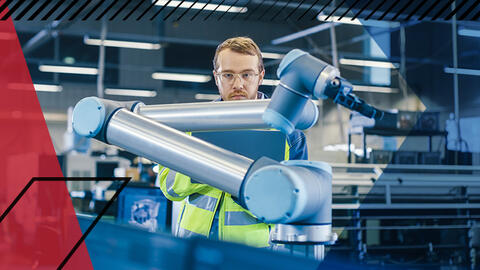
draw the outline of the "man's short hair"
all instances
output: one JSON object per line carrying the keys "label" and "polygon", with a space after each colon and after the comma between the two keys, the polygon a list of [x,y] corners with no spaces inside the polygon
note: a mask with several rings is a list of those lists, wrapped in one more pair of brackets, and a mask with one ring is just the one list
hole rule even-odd
{"label": "man's short hair", "polygon": [[255,56],[257,56],[259,65],[259,70],[260,72],[264,70],[263,60],[260,49],[257,45],[251,38],[247,37],[234,37],[226,40],[219,45],[217,47],[213,61],[214,70],[217,70],[218,67],[217,62],[218,56],[220,52],[226,49],[229,49],[233,51],[241,54],[245,54]]}

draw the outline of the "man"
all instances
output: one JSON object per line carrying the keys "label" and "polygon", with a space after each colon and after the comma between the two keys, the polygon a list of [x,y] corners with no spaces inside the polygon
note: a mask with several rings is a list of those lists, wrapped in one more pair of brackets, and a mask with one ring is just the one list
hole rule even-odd
{"label": "man", "polygon": [[[188,177],[164,167],[159,176],[160,186],[164,194],[168,199],[176,201],[183,201],[179,216],[177,229],[174,233],[178,236],[185,237],[200,236],[246,244],[257,247],[269,247],[269,237],[272,225],[261,222],[247,210],[241,207],[229,194],[205,184],[201,184]],[[213,73],[221,97],[218,101],[230,100],[263,99],[267,97],[258,91],[265,74],[261,53],[258,47],[249,37],[235,37],[225,41],[217,47],[213,63],[214,68]],[[308,159],[305,135],[297,130],[287,137],[287,147],[284,159]]]}

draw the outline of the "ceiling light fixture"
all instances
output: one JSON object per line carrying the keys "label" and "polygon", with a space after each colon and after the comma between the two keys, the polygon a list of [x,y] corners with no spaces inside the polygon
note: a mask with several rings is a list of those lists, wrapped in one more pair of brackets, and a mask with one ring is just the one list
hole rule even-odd
{"label": "ceiling light fixture", "polygon": [[458,35],[472,37],[480,37],[480,30],[469,29],[465,28],[462,28],[458,30]]}
{"label": "ceiling light fixture", "polygon": [[221,96],[217,94],[206,94],[198,93],[196,94],[195,95],[195,99],[200,100],[215,100],[219,98]]}
{"label": "ceiling light fixture", "polygon": [[97,68],[85,67],[65,66],[57,65],[40,65],[39,68],[40,71],[43,72],[66,73],[71,74],[93,75],[97,75],[98,74],[98,70]]}
{"label": "ceiling light fixture", "polygon": [[211,76],[210,75],[190,74],[179,73],[159,72],[155,72],[152,74],[152,78],[158,80],[182,81],[190,82],[205,83],[210,81],[211,80]]}
{"label": "ceiling light fixture", "polygon": [[465,75],[480,76],[480,70],[470,69],[461,68],[457,68],[445,67],[444,70],[445,73],[458,74]]}
{"label": "ceiling light fixture", "polygon": [[60,85],[41,84],[33,84],[35,90],[41,92],[61,92],[63,89],[64,88]]}
{"label": "ceiling light fixture", "polygon": [[157,92],[153,90],[139,89],[134,89],[106,88],[104,92],[109,95],[116,95],[127,96],[146,97],[155,97],[157,94]]}
{"label": "ceiling light fixture", "polygon": [[43,114],[45,120],[49,122],[67,122],[68,120],[68,115],[65,113],[64,113],[45,112]]}
{"label": "ceiling light fixture", "polygon": [[268,59],[282,59],[285,55],[286,54],[272,53],[267,52],[263,52],[261,53],[263,58]]}
{"label": "ceiling light fixture", "polygon": [[271,86],[277,86],[279,84],[280,80],[268,79],[263,79],[262,84],[262,85]]}
{"label": "ceiling light fixture", "polygon": [[345,65],[366,66],[370,67],[389,68],[398,68],[400,64],[384,61],[369,60],[351,59],[341,58],[339,61],[340,64]]}
{"label": "ceiling light fixture", "polygon": [[[42,84],[34,83],[33,86],[34,89],[39,92],[60,92],[64,89],[61,85],[47,84]],[[31,90],[32,88],[32,84],[24,83],[8,83],[7,86],[8,89],[17,90]]]}
{"label": "ceiling light fixture", "polygon": [[[131,41],[111,40],[106,39],[103,42],[103,45],[109,47],[134,48],[133,49],[155,50],[161,49],[161,45],[157,43]],[[83,40],[85,44],[90,45],[99,46],[102,44],[102,40],[100,39],[91,38],[88,36],[84,36]]]}

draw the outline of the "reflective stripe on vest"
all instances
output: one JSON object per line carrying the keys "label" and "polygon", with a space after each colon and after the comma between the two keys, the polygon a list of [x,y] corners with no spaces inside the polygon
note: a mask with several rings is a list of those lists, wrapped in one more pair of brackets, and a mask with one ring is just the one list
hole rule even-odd
{"label": "reflective stripe on vest", "polygon": [[[170,196],[177,197],[181,197],[173,190],[174,182],[175,184],[176,171],[170,169],[170,170],[166,177],[166,186],[167,192]],[[166,169],[165,167],[164,170]]]}
{"label": "reflective stripe on vest", "polygon": [[220,209],[220,224],[219,233],[222,240],[244,244],[256,247],[269,247],[269,234],[270,232],[268,224],[263,223],[254,217],[250,212],[239,205],[232,199],[230,194],[226,193],[225,194],[224,202]]}
{"label": "reflective stripe on vest", "polygon": [[224,225],[229,226],[237,226],[250,225],[254,224],[261,223],[260,221],[246,212],[242,211],[227,211],[229,212],[225,212],[225,218]]}
{"label": "reflective stripe on vest", "polygon": [[187,238],[196,237],[200,237],[204,238],[207,236],[200,234],[196,233],[181,227],[179,227],[177,236],[180,237]]}
{"label": "reflective stripe on vest", "polygon": [[187,198],[190,205],[209,211],[215,211],[215,208],[217,204],[218,199],[205,195],[200,194],[198,193],[194,193]]}
{"label": "reflective stripe on vest", "polygon": [[207,237],[209,234],[215,213],[219,203],[219,199],[222,193],[220,190],[210,187],[198,193],[194,193],[184,200],[184,206],[181,219],[179,220],[178,228],[179,226],[178,236],[187,235],[191,234],[185,231],[182,233],[183,228],[184,229],[200,235]]}

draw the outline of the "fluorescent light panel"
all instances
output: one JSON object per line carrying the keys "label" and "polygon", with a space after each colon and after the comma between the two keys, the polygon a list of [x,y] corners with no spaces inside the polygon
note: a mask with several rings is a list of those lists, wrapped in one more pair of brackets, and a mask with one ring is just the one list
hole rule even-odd
{"label": "fluorescent light panel", "polygon": [[68,120],[68,115],[65,113],[58,113],[50,112],[46,112],[42,115],[44,115],[44,119],[47,121],[54,122],[67,122]]}
{"label": "fluorescent light panel", "polygon": [[386,87],[379,86],[375,86],[357,85],[353,85],[353,91],[360,92],[365,92],[384,93],[397,93],[400,91],[396,88]]}
{"label": "fluorescent light panel", "polygon": [[70,194],[71,197],[74,198],[84,198],[86,193],[85,191],[71,191]]}
{"label": "fluorescent light panel", "polygon": [[262,85],[270,86],[274,86],[278,85],[279,81],[280,82],[279,80],[269,79],[264,79],[263,78]]}
{"label": "fluorescent light panel", "polygon": [[34,84],[34,88],[36,91],[45,92],[60,92],[63,90],[62,86],[58,85],[42,84]]}
{"label": "fluorescent light panel", "polygon": [[399,27],[401,23],[395,22],[390,22],[374,20],[362,20],[356,19],[352,20],[352,17],[342,17],[340,20],[340,16],[333,16],[327,17],[329,16],[321,14],[317,16],[317,20],[324,22],[330,22],[346,24],[357,25],[369,26],[380,27],[392,28],[393,27]]}
{"label": "fluorescent light panel", "polygon": [[445,67],[444,70],[445,73],[458,74],[465,75],[480,76],[480,70],[471,69],[457,68],[457,69],[449,67]]}
{"label": "fluorescent light panel", "polygon": [[72,74],[93,75],[97,75],[98,73],[98,68],[82,67],[67,66],[53,65],[40,65],[39,68],[40,71],[44,72],[65,73]]}
{"label": "fluorescent light panel", "polygon": [[480,37],[480,30],[478,30],[462,28],[458,30],[458,34],[462,36],[476,37]]}
{"label": "fluorescent light panel", "polygon": [[[36,91],[47,92],[61,92],[63,89],[61,85],[46,84],[42,84],[34,83],[33,86]],[[32,86],[32,84],[24,83],[9,83],[8,85],[7,83],[7,88],[14,90],[30,90]]]}
{"label": "fluorescent light panel", "polygon": [[[157,50],[161,48],[161,45],[157,43],[139,42],[128,41],[112,40],[107,40],[107,39],[103,41],[103,46],[114,47],[129,48],[138,49],[153,50]],[[102,40],[100,39],[91,38],[87,36],[84,36],[84,43],[88,45],[100,46],[102,44]]]}
{"label": "fluorescent light panel", "polygon": [[200,100],[215,100],[219,98],[221,96],[217,94],[206,94],[198,93],[196,94],[195,95],[195,99]]}
{"label": "fluorescent light panel", "polygon": [[104,92],[109,95],[115,95],[128,96],[147,97],[155,97],[157,94],[157,92],[153,90],[137,89],[129,89],[111,88],[106,88]]}
{"label": "fluorescent light panel", "polygon": [[399,67],[398,63],[394,63],[385,61],[362,60],[356,59],[351,59],[341,58],[339,61],[340,64],[346,65],[365,66],[373,67],[388,68],[397,68]]}
{"label": "fluorescent light panel", "polygon": [[190,74],[178,73],[158,72],[156,72],[152,74],[152,78],[155,79],[160,80],[181,81],[191,82],[204,83],[208,82],[211,80],[211,76],[209,75]]}
{"label": "fluorescent light panel", "polygon": [[169,4],[167,0],[161,0],[157,2],[156,1],[155,5],[160,6],[165,6],[168,3],[168,8],[169,7],[177,8],[183,8],[200,9],[209,11],[213,11],[214,10],[218,12],[241,13],[245,13],[248,11],[247,7],[235,6],[226,5],[212,4],[208,4],[200,2],[184,1],[173,0],[169,2]]}
{"label": "fluorescent light panel", "polygon": [[262,52],[262,57],[268,59],[281,59],[285,56],[284,54],[272,53],[266,52]]}

